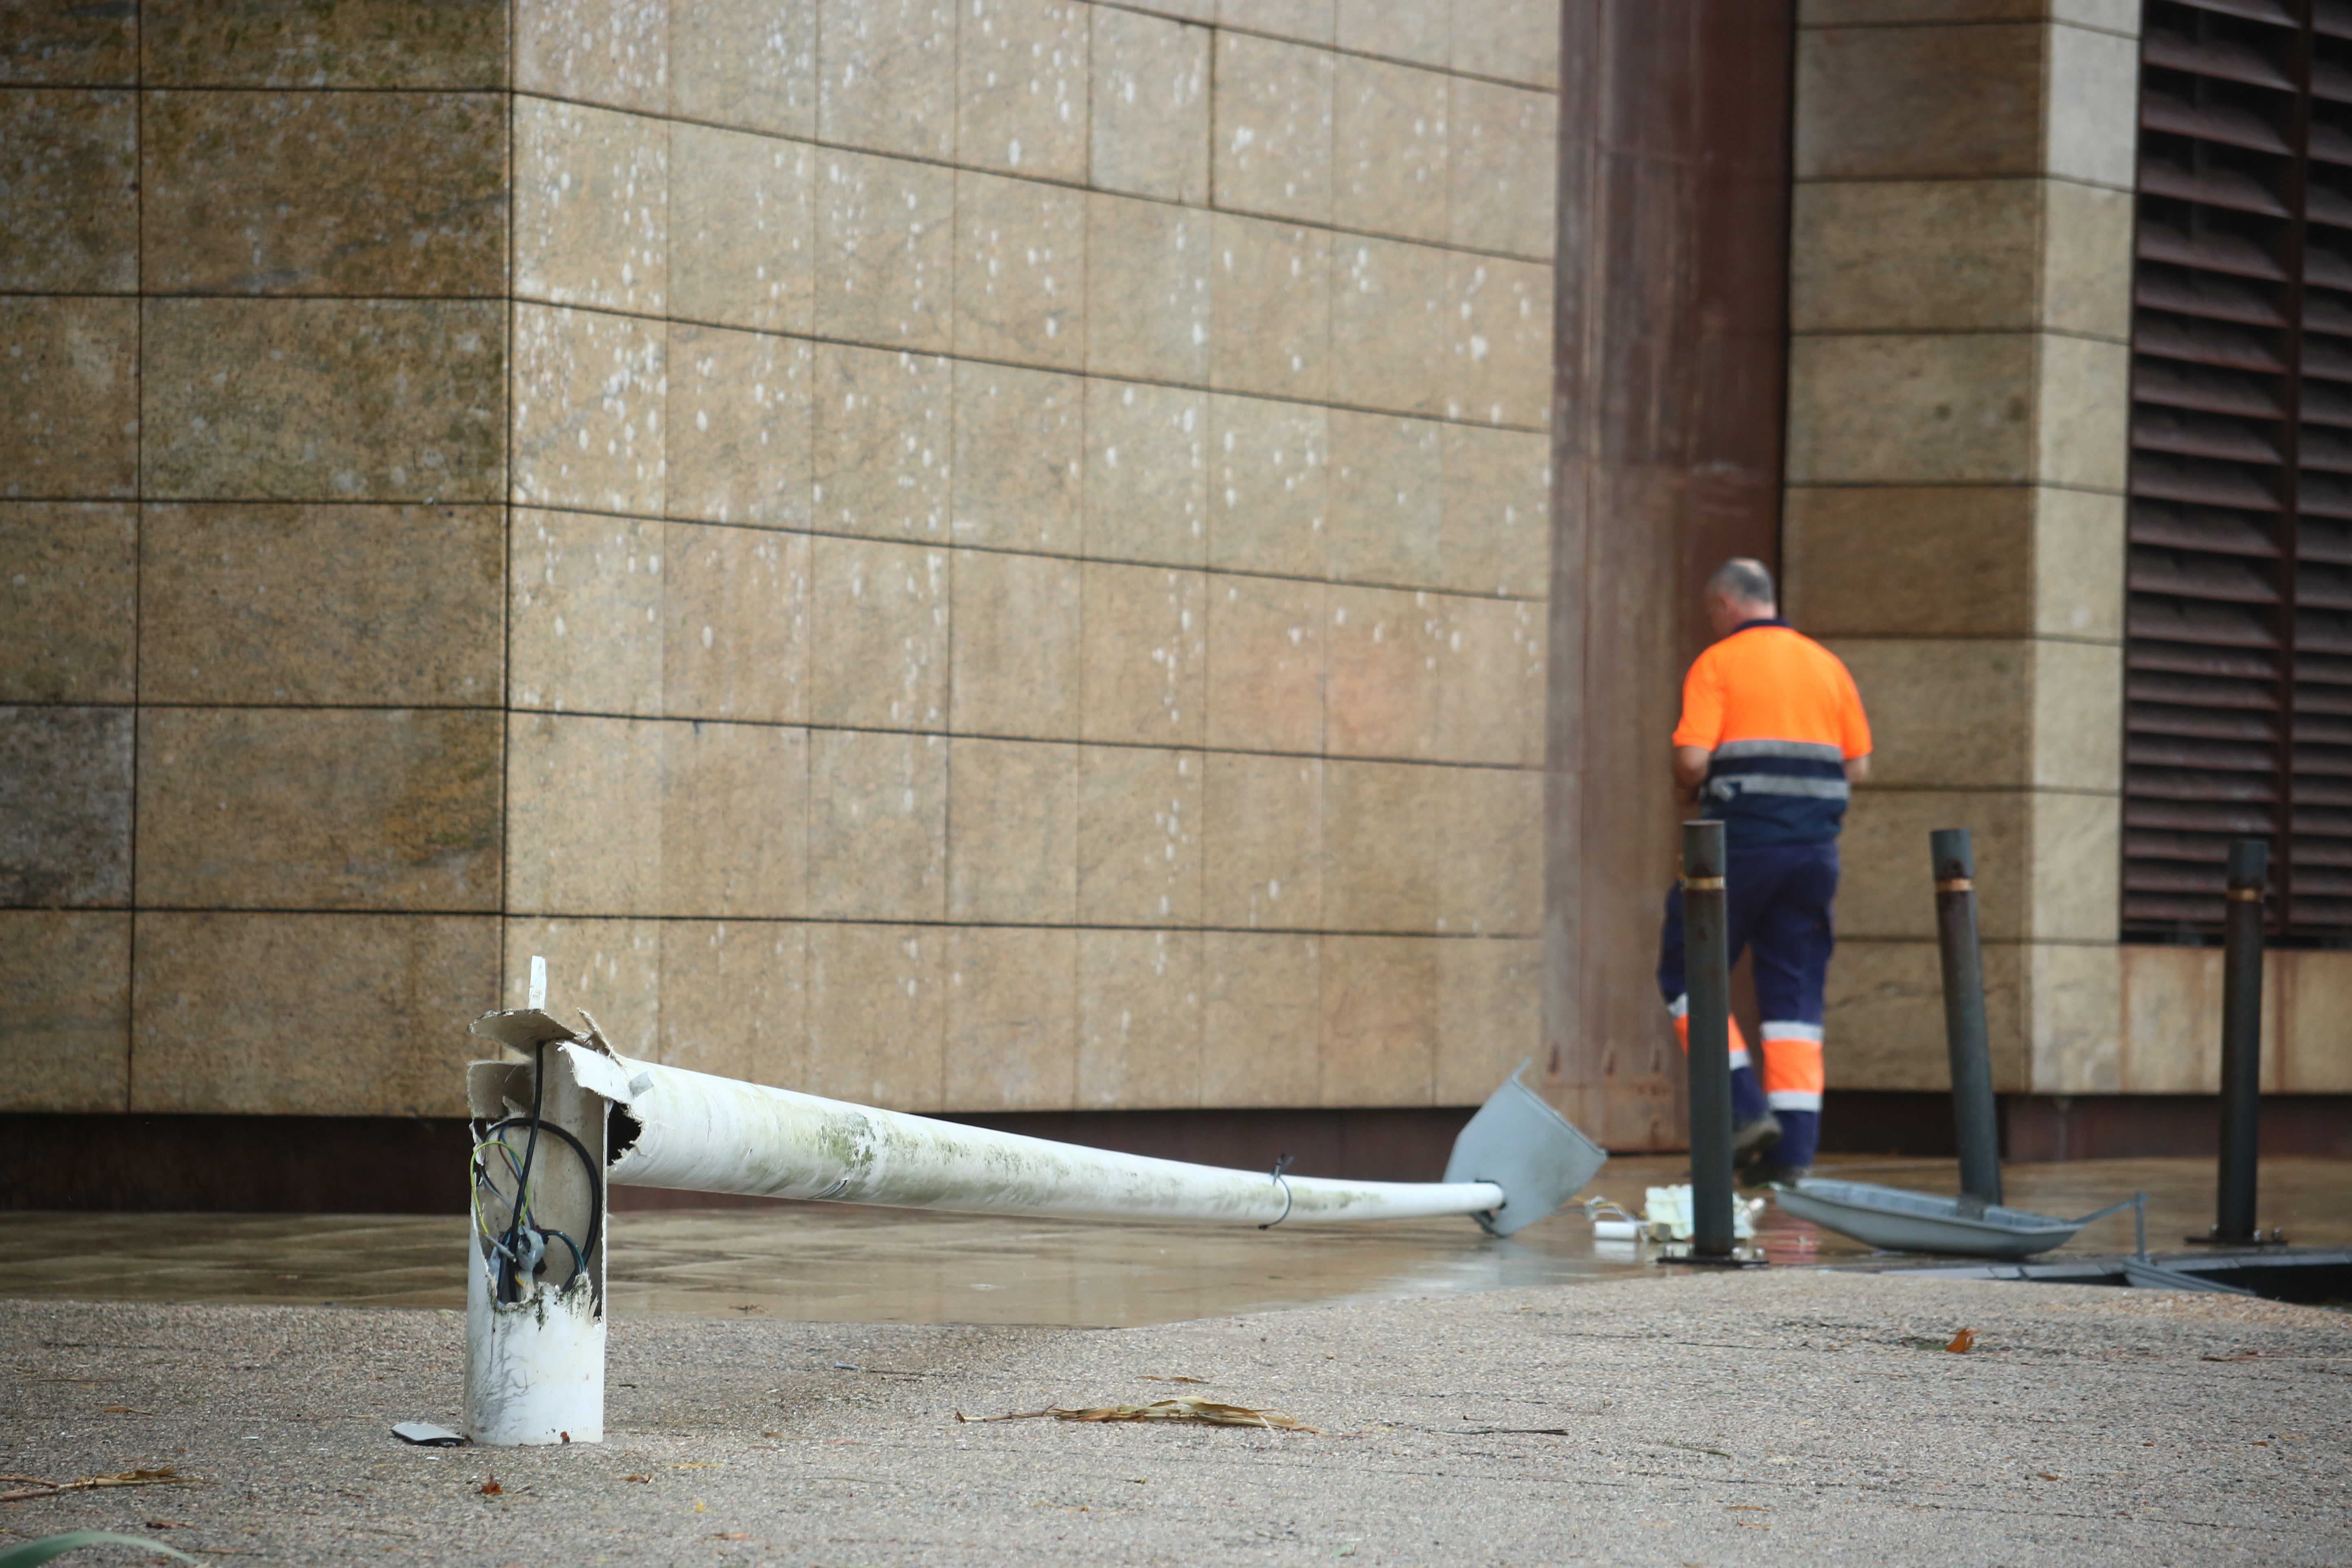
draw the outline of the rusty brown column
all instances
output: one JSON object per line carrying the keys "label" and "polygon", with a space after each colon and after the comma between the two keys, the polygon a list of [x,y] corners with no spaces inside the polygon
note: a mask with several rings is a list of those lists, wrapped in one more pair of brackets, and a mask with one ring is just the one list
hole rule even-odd
{"label": "rusty brown column", "polygon": [[1563,0],[1554,412],[1554,499],[1548,755],[1545,1031],[1548,1093],[1567,1115],[1611,1149],[1679,1147],[1681,1062],[1654,982],[1659,912],[1675,868],[1675,806],[1668,784],[1667,747],[1685,668],[1707,639],[1696,596],[1706,572],[1730,553],[1778,561],[1787,288],[1792,0]]}

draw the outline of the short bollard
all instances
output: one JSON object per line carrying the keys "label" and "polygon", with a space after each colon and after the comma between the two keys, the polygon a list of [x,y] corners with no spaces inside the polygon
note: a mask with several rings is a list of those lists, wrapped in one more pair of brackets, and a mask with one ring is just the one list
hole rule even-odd
{"label": "short bollard", "polygon": [[2230,843],[2224,924],[2221,1089],[2216,1225],[2208,1235],[2189,1239],[2221,1245],[2255,1245],[2285,1240],[2283,1231],[2265,1236],[2257,1224],[2261,1030],[2264,954],[2264,896],[2267,885],[2268,844],[2260,838],[2240,838]]}
{"label": "short bollard", "polygon": [[1990,1206],[2002,1204],[1996,1103],[1990,1068],[1978,916],[1973,884],[1972,843],[1969,829],[1949,828],[1930,833],[1942,984],[1954,1117],[1963,1197]]}
{"label": "short bollard", "polygon": [[1689,1256],[1696,1260],[1729,1261],[1734,1253],[1734,1206],[1729,1047],[1729,987],[1724,824],[1700,820],[1684,824],[1682,889],[1685,940],[1693,1237]]}

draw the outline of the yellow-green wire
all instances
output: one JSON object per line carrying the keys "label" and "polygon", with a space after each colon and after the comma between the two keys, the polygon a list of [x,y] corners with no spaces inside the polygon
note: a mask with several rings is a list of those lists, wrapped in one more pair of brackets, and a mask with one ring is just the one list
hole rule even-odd
{"label": "yellow-green wire", "polygon": [[[473,1151],[471,1163],[475,1179],[471,1185],[469,1203],[478,1233],[487,1237],[492,1237],[480,1207],[480,1198],[487,1173],[481,1163],[485,1150],[495,1148],[504,1154],[510,1173],[520,1182],[521,1173],[513,1150],[499,1138],[491,1138],[479,1142]],[[520,1213],[529,1215],[529,1190],[519,1191],[517,1201]]]}

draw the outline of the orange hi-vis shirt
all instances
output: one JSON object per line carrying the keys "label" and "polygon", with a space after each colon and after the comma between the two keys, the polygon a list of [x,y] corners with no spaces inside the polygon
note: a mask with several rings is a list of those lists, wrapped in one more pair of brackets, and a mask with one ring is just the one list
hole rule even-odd
{"label": "orange hi-vis shirt", "polygon": [[1685,679],[1682,716],[1673,737],[1675,745],[1705,748],[1713,752],[1702,797],[1709,815],[1725,822],[1727,846],[1743,847],[1829,842],[1837,837],[1850,795],[1843,763],[1872,752],[1871,734],[1858,691],[1845,665],[1828,650],[1779,619],[1750,621],[1704,650]]}

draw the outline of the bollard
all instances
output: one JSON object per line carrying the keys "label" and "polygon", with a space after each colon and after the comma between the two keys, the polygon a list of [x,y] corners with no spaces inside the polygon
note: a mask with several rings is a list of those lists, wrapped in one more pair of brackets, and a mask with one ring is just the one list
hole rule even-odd
{"label": "bollard", "polygon": [[2267,880],[2268,844],[2261,838],[2239,838],[2230,843],[2223,939],[2224,947],[2221,1129],[2216,1224],[2208,1240],[2223,1244],[2256,1244],[2264,1239],[2256,1224],[2258,1133],[2263,972],[2264,961],[2263,900]]}
{"label": "bollard", "polygon": [[1937,931],[1953,1110],[1963,1197],[1991,1206],[2002,1204],[1996,1102],[1990,1068],[1978,914],[1974,892],[1971,834],[1964,827],[1931,831],[1931,858],[1935,881]]}
{"label": "bollard", "polygon": [[1712,820],[1684,824],[1682,888],[1685,940],[1693,1236],[1689,1255],[1695,1259],[1729,1260],[1734,1254],[1733,1174],[1729,1049],[1729,976],[1724,824]]}

